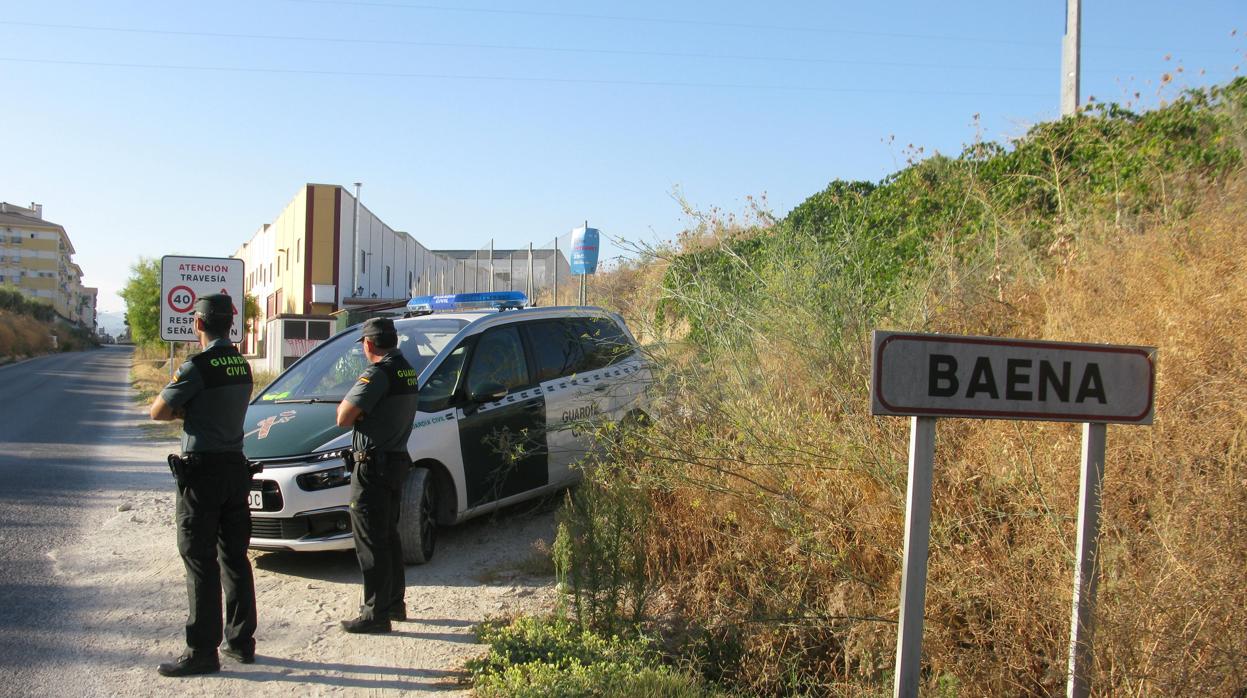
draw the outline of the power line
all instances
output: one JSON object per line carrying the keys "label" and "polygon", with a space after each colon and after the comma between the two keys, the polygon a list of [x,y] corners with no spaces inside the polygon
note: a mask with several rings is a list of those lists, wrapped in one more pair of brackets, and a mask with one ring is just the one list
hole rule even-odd
{"label": "power line", "polygon": [[434,73],[358,71],[270,68],[231,66],[180,65],[6,57],[0,56],[0,62],[53,65],[200,72],[233,72],[242,73],[419,79],[596,85],[615,85],[645,87],[661,87],[819,92],[858,94],[1044,98],[1045,94],[901,89],[854,88],[811,85],[788,85],[752,83],[723,83],[544,77]]}
{"label": "power line", "polygon": [[[974,70],[990,72],[1049,72],[1049,67],[1007,65],[955,64],[893,61],[877,61],[830,58],[744,54],[727,54],[597,48],[451,42],[416,41],[412,40],[275,34],[260,34],[175,30],[0,20],[0,26],[6,26],[83,31],[125,33],[149,35],[272,41],[284,41],[357,45],[400,46],[434,48],[475,49],[671,58],[679,58],[773,62],[952,70]],[[1119,75],[1136,71],[1117,69],[1083,70],[1083,72]]]}
{"label": "power line", "polygon": [[155,35],[273,41],[271,40],[362,45],[385,45],[436,48],[456,48],[635,56],[776,62],[962,70],[974,70],[1016,72],[1048,72],[1047,67],[924,63],[918,62],[872,61],[829,58],[681,52],[594,48],[533,46],[529,45],[439,42],[319,36],[253,34],[173,30],[62,24],[0,20],[0,25],[71,30],[128,33]]}
{"label": "power line", "polygon": [[959,36],[885,32],[805,26],[761,24],[723,21],[563,12],[535,10],[448,6],[428,4],[413,4],[375,0],[283,0],[294,3],[362,7],[377,7],[414,10],[561,18],[660,24],[706,26],[740,29],[839,34],[861,36],[969,42],[1011,45],[1048,46],[1048,42],[1032,42],[972,36]]}
{"label": "power line", "polygon": [[[882,38],[911,39],[1051,48],[1051,41],[1025,41],[990,37],[890,32],[844,28],[792,25],[782,25],[690,19],[564,12],[536,10],[474,7],[462,7],[428,4],[413,4],[380,0],[282,0],[286,2],[316,5],[333,5],[353,7],[372,7],[424,11],[560,18],[605,21],[716,27],[722,28],[832,34]],[[1198,53],[1222,53],[1226,51],[1215,49],[1186,49],[1096,45],[1093,48],[1136,51]]]}

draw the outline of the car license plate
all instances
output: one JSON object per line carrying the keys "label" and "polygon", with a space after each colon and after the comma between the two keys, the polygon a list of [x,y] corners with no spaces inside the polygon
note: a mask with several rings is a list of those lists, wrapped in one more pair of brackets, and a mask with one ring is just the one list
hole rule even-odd
{"label": "car license plate", "polygon": [[249,491],[249,508],[253,510],[263,510],[263,501],[262,492],[258,491]]}

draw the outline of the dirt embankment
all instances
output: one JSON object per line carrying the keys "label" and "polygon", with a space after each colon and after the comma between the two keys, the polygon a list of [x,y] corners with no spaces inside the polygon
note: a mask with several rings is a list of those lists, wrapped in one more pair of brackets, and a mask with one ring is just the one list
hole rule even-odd
{"label": "dirt embankment", "polygon": [[91,345],[83,335],[84,331],[73,329],[61,322],[48,323],[29,316],[0,309],[0,365],[32,357],[61,351],[85,349]]}

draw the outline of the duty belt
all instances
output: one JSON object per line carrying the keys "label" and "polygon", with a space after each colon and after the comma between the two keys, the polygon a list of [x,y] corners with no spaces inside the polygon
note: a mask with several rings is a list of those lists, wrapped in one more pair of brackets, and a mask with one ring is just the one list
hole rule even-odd
{"label": "duty belt", "polygon": [[[356,450],[347,449],[342,452],[344,460],[349,468],[369,462],[377,459],[378,452],[376,449]],[[384,457],[387,461],[399,459],[410,460],[410,454],[404,451],[383,452]]]}
{"label": "duty belt", "polygon": [[[210,454],[186,453],[181,455],[171,454],[166,458],[172,474],[179,484],[184,482],[189,474],[213,461],[226,455],[232,456],[236,454]],[[263,464],[248,460],[240,453],[236,456],[247,464],[249,475],[254,476],[263,471]]]}

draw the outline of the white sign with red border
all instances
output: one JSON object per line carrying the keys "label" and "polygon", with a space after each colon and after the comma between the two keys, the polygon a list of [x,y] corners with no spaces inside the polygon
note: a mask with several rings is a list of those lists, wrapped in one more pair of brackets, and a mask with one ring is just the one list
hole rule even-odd
{"label": "white sign with red border", "polygon": [[241,341],[244,323],[243,294],[245,270],[243,261],[238,259],[171,256],[164,256],[161,261],[161,295],[160,336],[162,340],[190,342],[198,341],[194,326],[193,306],[198,297],[225,292],[233,299],[235,316],[229,339],[236,343]]}
{"label": "white sign with red border", "polygon": [[1153,424],[1156,349],[1152,347],[1071,343],[998,338],[904,333],[875,330],[872,337],[871,412],[876,415],[911,416],[911,425],[903,558],[893,696],[917,696],[921,680],[921,654],[937,417],[1084,422],[1075,569],[1068,653],[1067,696],[1083,698],[1091,694],[1092,635],[1097,579],[1096,560],[1107,423],[1147,425]]}
{"label": "white sign with red border", "polygon": [[1145,424],[1152,424],[1156,349],[1152,347],[1091,344],[875,331],[873,335],[872,378],[872,414]]}

